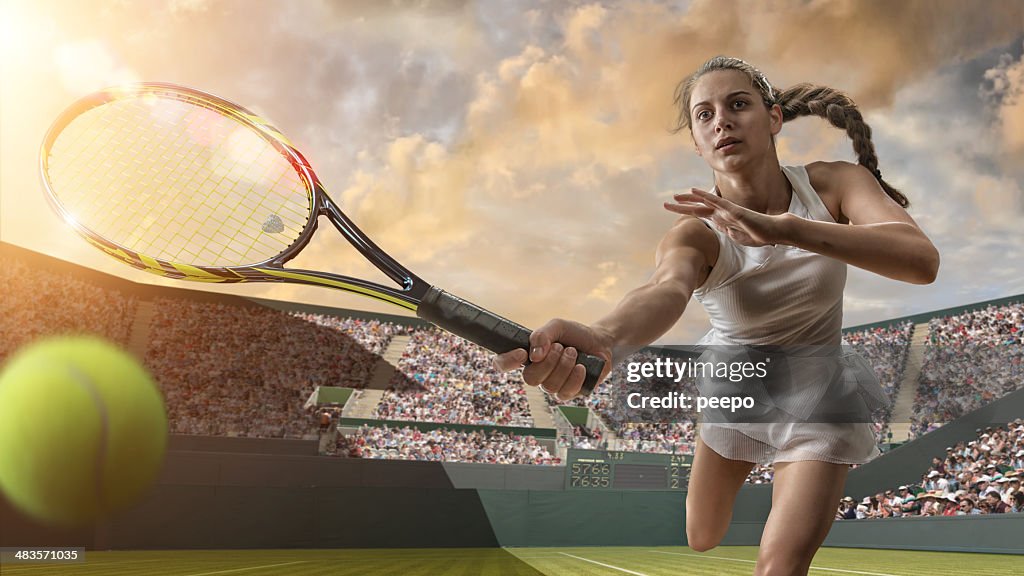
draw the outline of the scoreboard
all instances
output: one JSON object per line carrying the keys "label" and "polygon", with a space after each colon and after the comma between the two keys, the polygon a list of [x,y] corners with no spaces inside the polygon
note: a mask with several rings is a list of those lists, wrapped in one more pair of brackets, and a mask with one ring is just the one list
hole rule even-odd
{"label": "scoreboard", "polygon": [[569,449],[566,468],[566,488],[588,490],[616,489],[621,490],[685,490],[693,455],[671,454],[660,454],[595,450]]}

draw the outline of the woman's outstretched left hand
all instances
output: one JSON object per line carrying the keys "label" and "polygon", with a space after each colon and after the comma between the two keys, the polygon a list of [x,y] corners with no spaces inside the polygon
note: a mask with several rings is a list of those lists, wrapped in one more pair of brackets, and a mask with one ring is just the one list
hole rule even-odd
{"label": "woman's outstretched left hand", "polygon": [[734,241],[742,245],[756,247],[782,243],[784,219],[789,214],[768,215],[747,209],[717,195],[692,187],[689,192],[674,195],[675,202],[665,202],[664,207],[670,211],[709,219],[722,232],[726,234]]}

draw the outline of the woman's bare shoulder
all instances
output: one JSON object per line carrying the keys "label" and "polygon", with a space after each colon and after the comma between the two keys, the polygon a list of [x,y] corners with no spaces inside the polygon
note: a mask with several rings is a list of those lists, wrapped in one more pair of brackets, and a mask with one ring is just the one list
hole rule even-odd
{"label": "woman's bare shoulder", "polygon": [[689,250],[695,250],[703,256],[703,264],[709,269],[717,263],[719,252],[719,244],[718,237],[704,221],[694,216],[684,215],[678,218],[663,238],[659,247],[659,254],[677,248],[683,248]]}
{"label": "woman's bare shoulder", "polygon": [[681,215],[674,223],[666,235],[666,239],[672,238],[675,243],[691,246],[704,252],[717,254],[718,244],[718,238],[708,223],[698,217],[687,215]]}
{"label": "woman's bare shoulder", "polygon": [[852,169],[857,169],[859,165],[843,161],[815,161],[805,166],[811,186],[817,193],[833,218],[840,223],[846,224],[850,222],[841,212],[842,188],[838,183],[842,181],[844,176]]}

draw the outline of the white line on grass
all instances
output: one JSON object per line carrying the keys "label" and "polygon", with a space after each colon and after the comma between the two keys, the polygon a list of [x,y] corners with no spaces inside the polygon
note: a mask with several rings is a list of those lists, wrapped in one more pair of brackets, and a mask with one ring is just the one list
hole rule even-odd
{"label": "white line on grass", "polygon": [[[655,553],[698,558],[702,558],[722,560],[746,563],[756,564],[756,561],[725,557],[713,556],[702,554],[691,554],[660,551],[649,551]],[[812,570],[836,572],[869,576],[898,576],[893,574],[842,569],[812,566],[808,569]]]}
{"label": "white line on grass", "polygon": [[559,553],[559,554],[583,561],[588,562],[608,568],[631,574],[638,576],[648,576],[646,574],[611,565],[562,552]]}
{"label": "white line on grass", "polygon": [[250,570],[290,565],[309,562],[310,561],[295,561],[293,562],[283,563],[243,568],[200,573],[188,575],[189,576],[207,576],[215,574],[220,574]]}

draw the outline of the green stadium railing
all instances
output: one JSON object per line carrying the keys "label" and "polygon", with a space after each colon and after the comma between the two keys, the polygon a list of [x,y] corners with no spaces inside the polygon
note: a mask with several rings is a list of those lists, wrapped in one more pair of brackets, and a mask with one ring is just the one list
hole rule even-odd
{"label": "green stadium railing", "polygon": [[375,427],[385,426],[390,427],[408,427],[426,432],[437,429],[444,429],[456,431],[468,431],[499,432],[510,435],[529,436],[548,439],[557,439],[557,433],[556,429],[489,425],[453,424],[455,423],[371,419],[343,417],[340,421],[340,426],[357,427],[365,425]]}

